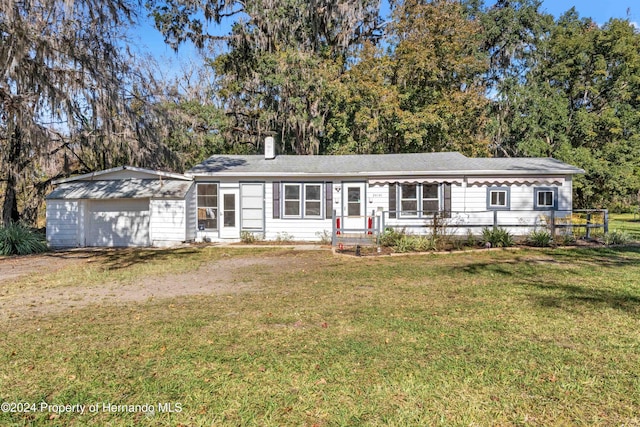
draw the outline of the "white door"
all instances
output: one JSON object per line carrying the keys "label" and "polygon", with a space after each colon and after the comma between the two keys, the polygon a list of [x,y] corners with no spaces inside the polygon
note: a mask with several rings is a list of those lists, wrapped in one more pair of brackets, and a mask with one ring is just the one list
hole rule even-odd
{"label": "white door", "polygon": [[220,238],[227,239],[240,239],[239,203],[239,189],[221,189],[220,192],[221,201],[220,214]]}
{"label": "white door", "polygon": [[347,233],[349,229],[362,230],[367,227],[366,212],[366,201],[365,197],[366,183],[343,183],[343,201],[342,206],[343,210],[342,214],[343,222],[341,226]]}
{"label": "white door", "polygon": [[86,246],[109,247],[144,246],[150,246],[149,227],[150,212],[149,207],[149,199],[108,199],[106,200],[93,200],[88,203],[88,217],[86,237]]}

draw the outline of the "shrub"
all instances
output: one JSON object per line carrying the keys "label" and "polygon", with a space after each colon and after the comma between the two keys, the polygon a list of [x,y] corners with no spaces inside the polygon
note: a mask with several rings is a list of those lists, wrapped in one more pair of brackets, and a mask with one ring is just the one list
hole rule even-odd
{"label": "shrub", "polygon": [[317,232],[315,233],[317,237],[318,237],[321,244],[326,245],[331,244],[332,240],[332,238],[331,233],[325,230],[322,232]]}
{"label": "shrub", "polygon": [[631,236],[626,232],[622,230],[614,230],[605,235],[605,245],[621,245],[629,243],[631,240]]}
{"label": "shrub", "polygon": [[491,247],[509,247],[514,245],[514,240],[512,235],[505,229],[500,227],[494,228],[485,227],[482,231],[482,244],[485,245],[490,242]]}
{"label": "shrub", "polygon": [[0,255],[23,255],[44,252],[48,250],[46,242],[43,235],[34,231],[22,224],[18,223],[13,223],[8,226],[0,229]]}
{"label": "shrub", "polygon": [[387,247],[396,247],[402,238],[406,236],[405,230],[398,231],[392,228],[387,228],[380,236],[380,245]]}
{"label": "shrub", "polygon": [[286,232],[277,233],[276,242],[281,243],[289,243],[293,241],[294,241],[294,236]]}
{"label": "shrub", "polygon": [[528,234],[527,241],[530,245],[538,247],[546,247],[550,246],[553,240],[551,235],[548,231],[544,230],[536,230]]}
{"label": "shrub", "polygon": [[253,233],[248,231],[241,231],[240,236],[241,242],[246,244],[250,244],[254,243],[258,240],[257,236]]}
{"label": "shrub", "polygon": [[400,253],[411,252],[416,251],[416,240],[414,236],[406,235],[401,235],[403,236],[399,239],[394,247],[395,251]]}
{"label": "shrub", "polygon": [[568,233],[561,236],[562,240],[562,244],[566,246],[575,245],[576,243],[576,239],[573,235],[572,233]]}

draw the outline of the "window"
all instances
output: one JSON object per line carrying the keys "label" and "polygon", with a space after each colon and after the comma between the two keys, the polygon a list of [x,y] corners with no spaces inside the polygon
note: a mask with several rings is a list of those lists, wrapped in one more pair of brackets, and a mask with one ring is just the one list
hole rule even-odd
{"label": "window", "polygon": [[209,184],[199,183],[197,186],[197,205],[198,227],[199,230],[218,230],[218,184]]}
{"label": "window", "polygon": [[417,184],[402,184],[400,187],[400,211],[401,216],[408,217],[413,217],[418,216],[418,188]]}
{"label": "window", "polygon": [[[438,184],[400,184],[398,189],[400,217],[424,217],[431,216],[440,211],[441,207],[440,198],[440,190]],[[390,207],[394,203],[390,201]]]}
{"label": "window", "polygon": [[542,188],[534,188],[534,209],[539,210],[557,210],[557,188]]}
{"label": "window", "polygon": [[362,215],[361,208],[361,187],[347,187],[347,216],[358,216]]}
{"label": "window", "polygon": [[322,209],[322,184],[305,184],[304,187],[305,191],[304,202],[304,217],[321,217]]}
{"label": "window", "polygon": [[284,184],[284,217],[301,217],[301,184]]}
{"label": "window", "polygon": [[323,183],[285,183],[283,186],[283,206],[284,218],[322,218],[323,206]]}
{"label": "window", "polygon": [[422,210],[424,215],[432,215],[438,212],[439,210],[438,184],[422,184]]}
{"label": "window", "polygon": [[510,210],[510,187],[488,187],[487,190],[487,210],[491,211],[496,210]]}

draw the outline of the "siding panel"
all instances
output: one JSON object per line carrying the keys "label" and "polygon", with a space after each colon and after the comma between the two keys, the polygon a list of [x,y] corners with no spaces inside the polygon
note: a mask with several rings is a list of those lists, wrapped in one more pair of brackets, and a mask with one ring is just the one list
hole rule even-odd
{"label": "siding panel", "polygon": [[47,200],[46,213],[46,236],[49,246],[53,248],[72,247],[77,247],[82,245],[78,240],[79,232],[79,202],[75,200]]}

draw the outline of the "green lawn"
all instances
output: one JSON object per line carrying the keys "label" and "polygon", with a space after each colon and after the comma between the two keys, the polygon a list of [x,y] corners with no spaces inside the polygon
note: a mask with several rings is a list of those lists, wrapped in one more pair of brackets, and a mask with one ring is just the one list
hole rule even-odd
{"label": "green lawn", "polygon": [[610,214],[610,220],[609,227],[610,231],[617,230],[624,231],[629,234],[631,238],[637,241],[640,241],[640,214],[635,214],[629,213],[627,214]]}
{"label": "green lawn", "polygon": [[[256,284],[251,292],[177,298],[125,305],[97,306],[31,319],[13,319],[0,324],[0,401],[36,403],[39,411],[27,413],[0,413],[0,425],[222,426],[456,425],[639,425],[640,417],[640,248],[484,251],[459,254],[369,258],[336,257],[328,253],[262,249],[259,255],[285,257],[289,269],[249,266],[239,279]],[[140,250],[133,259],[146,260],[144,274],[166,274],[167,265],[202,264],[204,254],[215,259],[253,256],[251,250],[226,248],[177,253],[178,263],[165,251],[160,262]],[[101,260],[93,263],[104,281],[134,280],[141,264]],[[97,412],[81,414],[40,411],[40,404],[99,404]],[[143,407],[106,411],[104,405],[154,405],[156,412],[139,412]],[[64,271],[38,278],[40,286],[64,276]],[[173,413],[157,411],[158,405],[172,404]],[[60,291],[73,283],[59,283]]]}

